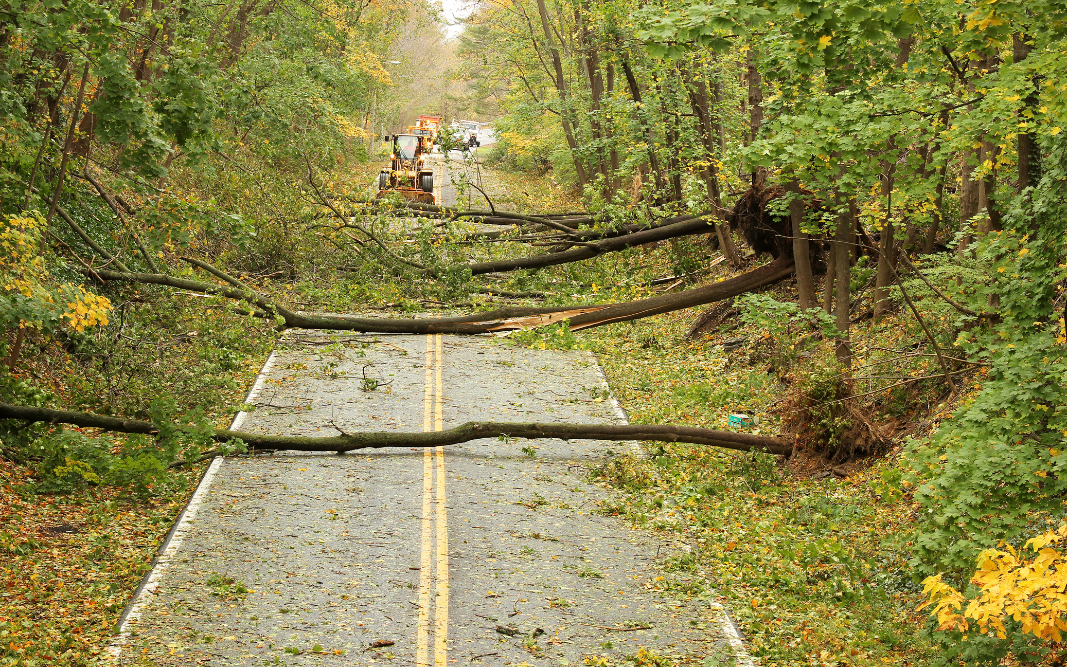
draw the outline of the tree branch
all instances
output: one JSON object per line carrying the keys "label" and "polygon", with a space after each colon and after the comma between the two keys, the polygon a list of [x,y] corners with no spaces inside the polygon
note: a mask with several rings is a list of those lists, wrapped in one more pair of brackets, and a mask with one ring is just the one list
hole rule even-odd
{"label": "tree branch", "polygon": [[[628,425],[485,422],[468,422],[445,431],[404,433],[394,431],[343,433],[337,436],[320,438],[297,436],[280,436],[216,429],[212,438],[223,442],[238,438],[253,448],[293,451],[332,451],[340,453],[362,449],[397,447],[432,447],[449,445],[487,438],[502,437],[532,439],[549,438],[588,440],[680,442],[718,447],[740,451],[765,451],[772,454],[789,455],[792,451],[792,444],[781,438],[674,425]],[[151,422],[113,417],[89,413],[0,403],[0,418],[13,419],[29,422],[61,423],[127,433],[158,434],[158,426]]]}

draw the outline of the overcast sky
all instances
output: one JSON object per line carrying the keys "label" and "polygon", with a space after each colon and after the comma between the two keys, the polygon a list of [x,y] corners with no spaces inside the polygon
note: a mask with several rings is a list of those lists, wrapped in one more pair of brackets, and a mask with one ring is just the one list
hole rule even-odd
{"label": "overcast sky", "polygon": [[[449,24],[453,24],[468,16],[472,10],[474,5],[468,0],[437,0],[443,9],[443,18]],[[461,33],[463,29],[461,25],[448,25],[446,29],[446,33],[449,38],[455,38]]]}

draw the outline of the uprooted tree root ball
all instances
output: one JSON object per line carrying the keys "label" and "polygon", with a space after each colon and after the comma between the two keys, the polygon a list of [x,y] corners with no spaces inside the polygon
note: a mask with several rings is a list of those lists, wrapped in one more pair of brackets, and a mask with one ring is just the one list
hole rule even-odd
{"label": "uprooted tree root ball", "polygon": [[841,464],[855,459],[884,454],[889,448],[890,442],[870,420],[854,395],[852,381],[836,367],[828,366],[817,369],[796,383],[781,410],[783,432],[794,435],[796,450],[821,456],[832,464]]}

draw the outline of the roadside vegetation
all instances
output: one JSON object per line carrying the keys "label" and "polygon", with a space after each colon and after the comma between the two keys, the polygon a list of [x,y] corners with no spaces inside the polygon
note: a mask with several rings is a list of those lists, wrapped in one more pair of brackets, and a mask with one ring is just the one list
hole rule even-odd
{"label": "roadside vegetation", "polygon": [[[0,11],[0,409],[46,408],[153,422],[155,434],[121,434],[61,420],[0,419],[0,665],[101,665],[114,624],[211,454],[245,452],[240,439],[218,441],[283,327],[315,324],[309,313],[359,313],[355,331],[408,330],[440,317],[475,314],[473,325],[505,331],[515,346],[596,351],[631,422],[741,431],[793,447],[790,457],[650,441],[647,457],[618,456],[591,473],[621,493],[601,510],[667,536],[677,545],[654,580],[666,593],[725,601],[762,665],[1061,665],[1067,444],[1067,227],[1065,10],[1058,2],[794,3],[481,3],[458,41],[444,41],[440,19],[421,3],[211,3],[103,5],[75,0],[61,6],[29,2]],[[413,208],[369,189],[389,152],[381,134],[402,130],[421,111],[494,119],[501,141],[474,154],[448,154],[461,178],[455,207]],[[642,651],[629,663],[666,666],[672,659]],[[219,595],[240,595],[243,585],[214,576]]]}

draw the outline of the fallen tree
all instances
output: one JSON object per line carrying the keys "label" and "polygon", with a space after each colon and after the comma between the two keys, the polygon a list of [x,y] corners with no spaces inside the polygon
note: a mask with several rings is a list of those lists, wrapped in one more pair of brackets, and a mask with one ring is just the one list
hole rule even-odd
{"label": "fallen tree", "polygon": [[[513,258],[471,263],[462,268],[469,269],[472,275],[480,275],[524,269],[535,269],[587,260],[608,253],[655,242],[710,232],[714,230],[713,224],[701,216],[686,216],[682,221],[611,236],[606,232],[591,233],[587,238],[597,238],[596,234],[600,235],[599,240],[583,241],[580,233],[576,232],[570,237],[555,236],[539,240],[550,240],[562,247],[579,246],[571,249]],[[398,257],[393,258],[436,276],[441,271]],[[337,228],[353,228],[371,236],[364,226],[343,221]],[[384,247],[382,243],[372,239],[377,244]]]}
{"label": "fallen tree", "polygon": [[250,306],[245,314],[265,318],[276,318],[287,328],[361,331],[371,333],[404,333],[415,334],[438,333],[475,334],[539,327],[568,320],[572,329],[589,328],[615,322],[634,320],[663,313],[724,300],[788,278],[793,272],[792,257],[782,256],[773,262],[736,277],[689,290],[631,301],[599,304],[551,307],[507,307],[465,316],[438,318],[370,318],[297,312],[284,307],[236,279],[200,260],[185,259],[190,263],[229,283],[230,287],[162,274],[148,274],[103,270],[96,270],[91,274],[102,279],[147,284],[156,284],[243,301]]}
{"label": "fallen tree", "polygon": [[[430,447],[450,445],[481,439],[499,437],[530,439],[548,438],[593,440],[681,442],[742,451],[762,451],[779,455],[791,455],[793,445],[785,439],[734,432],[673,425],[640,425],[468,422],[453,428],[436,432],[368,432],[346,433],[324,438],[269,435],[216,428],[212,438],[223,443],[238,438],[251,448],[262,450],[332,452],[342,453],[356,450],[395,447]],[[156,435],[161,428],[153,422],[113,417],[91,413],[0,403],[0,418],[18,420],[32,423],[67,424],[116,432]]]}

